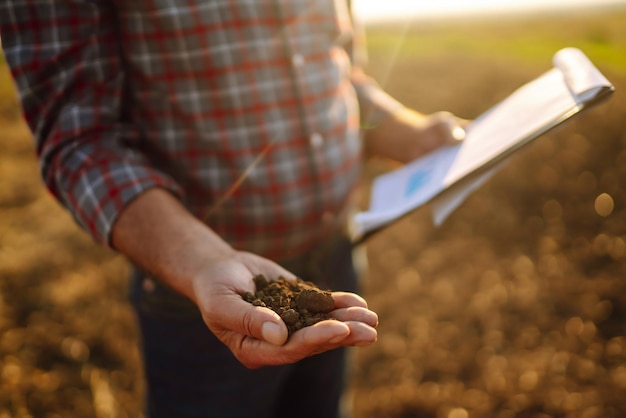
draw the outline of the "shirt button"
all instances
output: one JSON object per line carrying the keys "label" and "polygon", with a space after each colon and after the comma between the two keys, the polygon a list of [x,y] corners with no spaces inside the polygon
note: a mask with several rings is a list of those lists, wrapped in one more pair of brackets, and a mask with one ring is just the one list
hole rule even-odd
{"label": "shirt button", "polygon": [[321,134],[317,133],[313,133],[310,137],[309,139],[310,143],[314,148],[318,148],[323,145],[324,140]]}
{"label": "shirt button", "polygon": [[292,56],[292,63],[294,67],[299,67],[303,65],[304,63],[304,59],[303,55],[299,54],[296,54]]}

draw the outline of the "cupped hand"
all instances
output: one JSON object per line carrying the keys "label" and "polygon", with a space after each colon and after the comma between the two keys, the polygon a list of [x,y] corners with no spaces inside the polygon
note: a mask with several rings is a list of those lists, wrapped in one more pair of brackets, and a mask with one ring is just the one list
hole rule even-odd
{"label": "cupped hand", "polygon": [[343,346],[366,346],[376,341],[378,318],[376,314],[368,309],[366,301],[356,294],[343,292],[334,292],[335,308],[330,314],[334,319],[322,321],[312,326],[304,328],[296,332],[288,339],[287,327],[278,314],[267,308],[254,306],[243,300],[241,293],[254,291],[253,277],[259,273],[271,278],[281,276],[293,279],[293,275],[272,261],[250,253],[234,251],[211,261],[193,281],[194,299],[199,308],[208,327],[232,352],[239,361],[248,368],[293,363],[309,356]]}

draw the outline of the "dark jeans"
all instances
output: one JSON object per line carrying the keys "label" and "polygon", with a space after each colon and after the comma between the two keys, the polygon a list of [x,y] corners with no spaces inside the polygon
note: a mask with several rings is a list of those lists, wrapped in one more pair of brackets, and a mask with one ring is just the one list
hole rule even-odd
{"label": "dark jeans", "polygon": [[[142,338],[142,346],[147,385],[147,418],[285,418],[290,417],[309,418],[339,418],[341,398],[345,383],[347,362],[345,349],[339,349],[308,358],[296,364],[250,370],[242,366],[222,343],[208,330],[195,306],[186,299],[170,291],[138,270],[132,276],[131,298],[137,314]],[[312,252],[301,259],[280,263],[303,279],[316,282],[323,288],[357,292],[357,279],[352,260],[352,250],[348,240],[340,239],[321,251]]]}

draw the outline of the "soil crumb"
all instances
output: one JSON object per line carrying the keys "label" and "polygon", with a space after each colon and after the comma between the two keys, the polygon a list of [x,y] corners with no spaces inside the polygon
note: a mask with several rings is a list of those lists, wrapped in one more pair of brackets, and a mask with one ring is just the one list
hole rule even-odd
{"label": "soil crumb", "polygon": [[242,295],[243,299],[256,306],[266,307],[279,314],[287,326],[290,336],[298,330],[324,320],[333,319],[328,313],[334,309],[334,301],[331,292],[319,289],[314,283],[300,279],[290,280],[280,277],[276,280],[268,280],[264,275],[258,275],[253,278],[256,288],[256,293],[247,292]]}

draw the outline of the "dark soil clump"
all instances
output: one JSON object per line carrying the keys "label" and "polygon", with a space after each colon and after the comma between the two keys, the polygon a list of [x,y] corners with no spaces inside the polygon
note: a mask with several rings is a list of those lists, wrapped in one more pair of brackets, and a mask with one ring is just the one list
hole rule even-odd
{"label": "dark soil clump", "polygon": [[287,326],[290,336],[298,330],[324,320],[333,319],[328,313],[334,309],[334,300],[330,292],[319,289],[314,283],[299,279],[290,280],[280,277],[274,281],[270,281],[261,274],[253,278],[257,289],[255,293],[247,292],[242,296],[244,300],[256,306],[267,307],[279,314]]}

